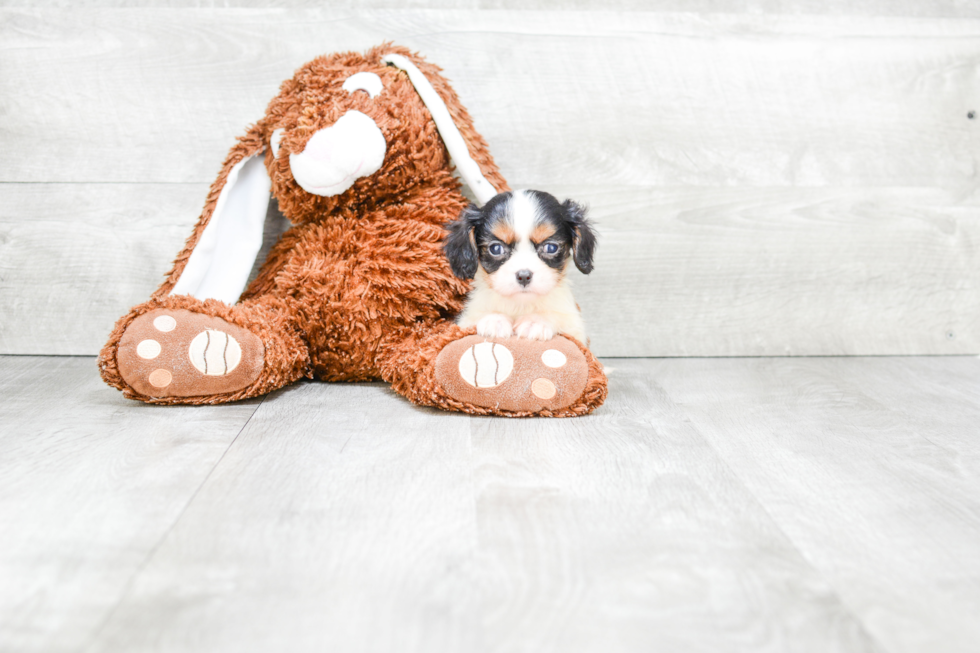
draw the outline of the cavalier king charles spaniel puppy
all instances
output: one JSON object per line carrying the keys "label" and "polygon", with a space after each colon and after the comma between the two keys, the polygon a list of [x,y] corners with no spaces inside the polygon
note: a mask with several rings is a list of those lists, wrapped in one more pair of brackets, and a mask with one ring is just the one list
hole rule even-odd
{"label": "cavalier king charles spaniel puppy", "polygon": [[570,200],[560,202],[550,194],[532,189],[498,194],[481,208],[471,205],[451,224],[444,247],[454,274],[461,279],[475,279],[465,307],[456,322],[462,327],[476,326],[478,335],[501,339],[514,335],[532,339],[547,340],[558,334],[568,335],[583,343],[587,342],[581,313],[572,295],[566,273],[570,258],[583,274],[592,272],[596,237],[583,207]]}

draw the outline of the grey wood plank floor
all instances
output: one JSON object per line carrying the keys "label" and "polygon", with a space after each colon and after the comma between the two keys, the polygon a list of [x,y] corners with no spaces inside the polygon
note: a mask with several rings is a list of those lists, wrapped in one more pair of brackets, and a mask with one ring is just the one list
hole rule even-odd
{"label": "grey wood plank floor", "polygon": [[611,359],[610,400],[592,416],[571,420],[514,420],[475,418],[413,407],[381,384],[339,385],[300,383],[261,400],[215,407],[150,407],[125,400],[98,379],[93,358],[0,357],[0,644],[1,651],[614,651],[976,651],[980,632],[980,360],[974,357],[671,359]]}

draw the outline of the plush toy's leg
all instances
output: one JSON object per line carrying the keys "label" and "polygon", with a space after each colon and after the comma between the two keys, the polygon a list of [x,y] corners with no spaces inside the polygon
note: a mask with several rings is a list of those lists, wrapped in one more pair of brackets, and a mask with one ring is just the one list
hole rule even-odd
{"label": "plush toy's leg", "polygon": [[483,415],[564,417],[588,414],[604,402],[607,391],[607,381],[601,365],[588,349],[573,339],[559,336],[545,342],[520,338],[492,339],[475,335],[474,329],[463,330],[447,321],[434,326],[429,324],[391,338],[379,352],[382,358],[379,365],[384,379],[392,384],[393,389],[418,404]]}
{"label": "plush toy's leg", "polygon": [[152,403],[169,404],[221,403],[261,395],[284,386],[307,374],[309,363],[308,349],[298,331],[286,316],[294,314],[281,299],[265,297],[231,306],[216,300],[200,301],[188,296],[171,296],[142,303],[121,319],[100,355],[100,369],[105,382],[122,390],[127,397]]}

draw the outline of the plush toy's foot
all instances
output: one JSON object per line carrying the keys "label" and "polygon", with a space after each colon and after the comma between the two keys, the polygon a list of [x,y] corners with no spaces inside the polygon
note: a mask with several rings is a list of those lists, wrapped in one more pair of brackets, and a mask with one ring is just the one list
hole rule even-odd
{"label": "plush toy's foot", "polygon": [[581,350],[566,338],[559,336],[547,341],[532,340],[524,338],[486,338],[474,335],[450,343],[438,355],[435,365],[435,377],[446,393],[456,400],[479,407],[519,413],[536,413],[540,411],[555,411],[568,407],[581,397],[589,379],[589,365]]}
{"label": "plush toy's foot", "polygon": [[119,342],[117,361],[120,375],[136,392],[149,397],[188,397],[213,395],[236,391],[253,383],[263,371],[264,347],[262,341],[254,334],[225,320],[180,309],[156,309],[138,317],[127,327]]}

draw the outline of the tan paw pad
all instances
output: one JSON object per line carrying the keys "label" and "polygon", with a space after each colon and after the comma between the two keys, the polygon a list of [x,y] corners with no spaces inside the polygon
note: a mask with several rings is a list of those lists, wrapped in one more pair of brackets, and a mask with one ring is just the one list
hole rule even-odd
{"label": "tan paw pad", "polygon": [[264,362],[264,346],[259,338],[247,330],[222,319],[185,310],[156,309],[136,318],[123,333],[117,353],[117,365],[123,378],[137,393],[152,397],[178,396],[182,397],[214,395],[237,391],[253,383],[260,376]]}
{"label": "tan paw pad", "polygon": [[172,375],[169,371],[162,369],[158,369],[150,373],[148,377],[150,384],[157,388],[166,388],[172,381]]}
{"label": "tan paw pad", "polygon": [[436,379],[450,397],[477,406],[507,411],[528,412],[559,409],[568,406],[581,396],[588,381],[589,367],[584,355],[572,341],[559,336],[547,341],[515,337],[499,339],[475,335],[463,338],[447,345],[437,357],[435,368]]}
{"label": "tan paw pad", "polygon": [[531,383],[531,391],[538,398],[546,400],[553,398],[557,392],[555,385],[550,380],[543,378],[539,378]]}

